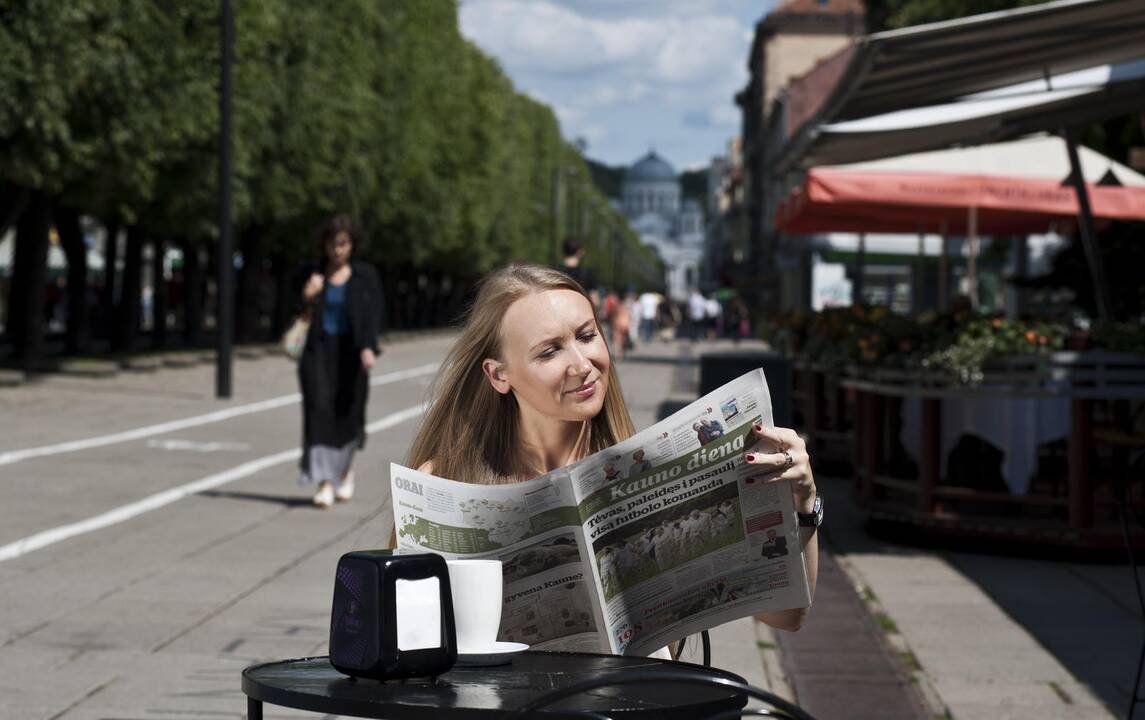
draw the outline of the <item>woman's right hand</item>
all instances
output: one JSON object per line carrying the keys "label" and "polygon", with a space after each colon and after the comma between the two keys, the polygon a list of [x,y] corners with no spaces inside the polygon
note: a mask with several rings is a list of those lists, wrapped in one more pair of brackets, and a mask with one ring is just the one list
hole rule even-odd
{"label": "woman's right hand", "polygon": [[312,273],[305,285],[303,291],[303,298],[305,302],[311,302],[323,291],[324,285],[324,278],[322,274],[318,273]]}

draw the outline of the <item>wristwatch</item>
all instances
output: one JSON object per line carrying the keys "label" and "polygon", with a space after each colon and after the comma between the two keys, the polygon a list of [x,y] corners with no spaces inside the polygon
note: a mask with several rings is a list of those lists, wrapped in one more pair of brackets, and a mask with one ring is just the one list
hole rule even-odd
{"label": "wristwatch", "polygon": [[819,527],[822,523],[824,511],[823,508],[823,496],[817,493],[813,506],[812,512],[808,513],[796,512],[799,527]]}

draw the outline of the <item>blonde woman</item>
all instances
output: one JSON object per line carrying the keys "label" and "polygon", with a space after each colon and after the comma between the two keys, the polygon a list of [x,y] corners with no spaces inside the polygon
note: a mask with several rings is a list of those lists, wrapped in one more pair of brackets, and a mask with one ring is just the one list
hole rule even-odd
{"label": "blonde woman", "polygon": [[[502,484],[528,480],[581,459],[630,437],[635,432],[608,349],[588,295],[573,279],[558,270],[519,263],[494,272],[483,280],[461,335],[445,359],[426,416],[411,449],[408,465],[438,476],[469,483]],[[799,511],[811,513],[815,498],[815,486],[805,446],[796,433],[786,428],[756,428],[755,432],[772,452],[752,452],[745,459],[758,468],[761,481],[789,483]],[[759,614],[759,619],[777,628],[795,630],[801,626],[807,610],[793,609]],[[813,592],[817,570],[817,544],[813,528],[800,530]]]}

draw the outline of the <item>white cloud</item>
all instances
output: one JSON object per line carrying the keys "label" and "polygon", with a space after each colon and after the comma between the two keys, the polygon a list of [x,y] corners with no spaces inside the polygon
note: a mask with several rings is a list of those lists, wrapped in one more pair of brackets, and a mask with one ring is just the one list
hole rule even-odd
{"label": "white cloud", "polygon": [[726,72],[730,64],[742,65],[743,26],[735,17],[694,12],[698,5],[687,5],[694,10],[683,15],[654,12],[651,16],[608,19],[587,16],[545,0],[469,0],[461,6],[460,16],[462,31],[508,66],[571,74],[605,69],[630,77],[643,77],[660,82],[692,82],[704,80],[714,72]]}
{"label": "white cloud", "polygon": [[499,61],[519,89],[554,107],[566,138],[582,137],[590,142],[589,155],[613,163],[630,162],[654,143],[662,154],[681,161],[721,152],[728,138],[739,130],[740,116],[732,97],[747,81],[746,63],[754,24],[774,0],[502,0],[461,0],[460,19],[462,33]]}

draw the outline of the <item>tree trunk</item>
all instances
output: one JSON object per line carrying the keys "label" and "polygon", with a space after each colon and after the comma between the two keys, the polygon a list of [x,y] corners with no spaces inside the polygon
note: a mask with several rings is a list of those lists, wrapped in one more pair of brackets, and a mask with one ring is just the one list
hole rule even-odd
{"label": "tree trunk", "polygon": [[10,287],[7,333],[12,342],[15,357],[20,359],[25,370],[31,372],[40,369],[44,347],[44,311],[49,243],[49,205],[47,197],[41,191],[31,191],[25,208],[18,219],[12,269],[12,283]]}
{"label": "tree trunk", "polygon": [[2,183],[3,191],[0,195],[0,237],[4,236],[11,227],[15,224],[25,208],[30,194],[28,189],[9,183]]}
{"label": "tree trunk", "polygon": [[[0,238],[7,234],[8,230],[18,221],[26,206],[29,195],[28,189],[19,187],[9,183],[3,183],[4,194],[0,199]],[[9,342],[15,336],[12,331],[13,323],[19,324],[15,317],[19,314],[13,311],[13,303],[16,299],[16,293],[14,287],[15,282],[10,273],[7,285],[0,283],[0,287],[8,292],[5,301],[1,308],[4,313],[4,332]]]}
{"label": "tree trunk", "polygon": [[199,247],[194,241],[186,240],[182,243],[183,257],[183,339],[187,346],[196,347],[202,344],[204,280]]}
{"label": "tree trunk", "polygon": [[271,328],[272,338],[280,338],[286,330],[293,317],[296,303],[293,274],[288,260],[285,254],[277,251],[272,257],[271,268],[275,281],[274,308],[272,317]]}
{"label": "tree trunk", "polygon": [[[204,262],[203,287],[203,310],[204,328],[209,323],[213,334],[218,332],[220,315],[218,309],[218,269],[216,264],[218,260],[217,242],[208,242],[203,247]],[[212,348],[216,348],[216,340],[211,340]]]}
{"label": "tree trunk", "polygon": [[65,338],[65,352],[69,354],[79,354],[86,351],[90,335],[89,320],[89,306],[87,301],[88,279],[87,249],[79,220],[79,213],[73,209],[59,208],[55,214],[56,225],[62,247],[67,259],[67,320]]}
{"label": "tree trunk", "polygon": [[109,342],[114,343],[116,334],[115,326],[116,320],[117,296],[116,289],[118,254],[118,238],[120,227],[118,220],[113,219],[105,222],[104,269],[104,277],[100,313],[102,334]]}
{"label": "tree trunk", "polygon": [[131,225],[127,230],[122,287],[116,314],[114,351],[128,352],[133,349],[138,336],[140,315],[143,235],[139,226]]}
{"label": "tree trunk", "polygon": [[238,279],[236,318],[236,342],[251,342],[257,339],[260,322],[260,299],[264,253],[262,231],[258,226],[250,226],[241,233],[240,244],[243,262]]}
{"label": "tree trunk", "polygon": [[167,317],[168,313],[168,291],[164,272],[167,243],[162,237],[156,237],[152,244],[153,251],[152,262],[152,315],[153,319],[152,334],[152,345],[156,350],[166,347],[168,339]]}

